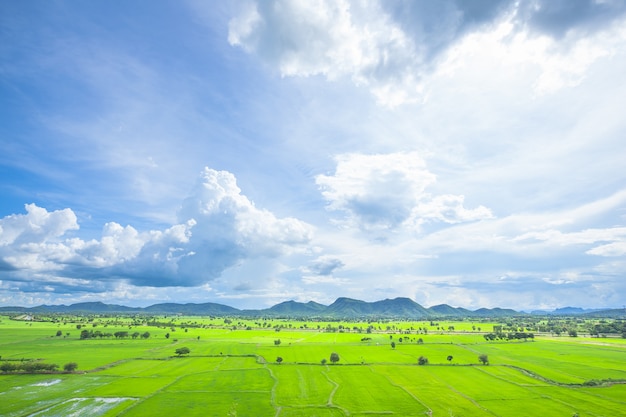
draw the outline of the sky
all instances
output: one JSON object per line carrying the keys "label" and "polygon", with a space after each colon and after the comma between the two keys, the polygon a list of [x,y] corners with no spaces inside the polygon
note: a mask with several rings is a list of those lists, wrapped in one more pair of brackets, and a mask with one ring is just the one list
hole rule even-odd
{"label": "sky", "polygon": [[444,303],[471,309],[501,307],[527,311],[562,307],[621,308],[626,302],[626,0],[415,0],[278,0],[219,2],[190,1],[0,1],[0,306],[30,306],[96,301],[142,307],[163,302],[194,303],[215,302],[239,308],[264,308],[286,300],[330,304],[339,296],[371,301],[406,296],[426,307]]}

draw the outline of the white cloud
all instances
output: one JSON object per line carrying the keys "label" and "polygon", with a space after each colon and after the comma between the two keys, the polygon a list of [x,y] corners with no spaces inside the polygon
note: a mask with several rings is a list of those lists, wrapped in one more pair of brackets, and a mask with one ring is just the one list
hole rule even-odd
{"label": "white cloud", "polygon": [[424,161],[416,152],[410,153],[378,154],[374,155],[353,154],[341,155],[336,158],[337,166],[334,175],[318,175],[315,180],[321,188],[323,196],[329,203],[328,208],[332,210],[341,210],[349,215],[349,221],[356,221],[358,226],[368,229],[393,229],[402,226],[418,227],[425,222],[434,221],[453,223],[490,218],[493,216],[490,210],[482,206],[475,209],[468,209],[463,206],[464,197],[453,195],[433,196],[425,191],[427,187],[435,183],[436,177],[427,169]]}
{"label": "white cloud", "polygon": [[609,257],[617,257],[626,255],[626,238],[621,241],[614,242],[607,244],[598,246],[591,249],[586,252],[588,254]]}
{"label": "white cloud", "polygon": [[28,215],[12,215],[0,220],[0,258],[8,267],[3,268],[10,278],[16,278],[14,268],[30,274],[51,274],[51,280],[55,277],[86,278],[125,279],[136,285],[163,286],[175,285],[192,286],[201,284],[219,277],[224,270],[249,258],[288,255],[306,246],[312,237],[312,227],[294,218],[277,218],[269,211],[257,208],[243,195],[232,173],[205,168],[190,197],[185,200],[179,214],[180,223],[161,231],[139,232],[131,226],[124,227],[114,222],[105,224],[100,240],[84,241],[78,238],[64,237],[66,232],[78,228],[76,217],[70,208],[51,212],[33,205],[26,205]]}
{"label": "white cloud", "polygon": [[411,40],[374,1],[363,4],[344,0],[336,1],[319,0],[314,2],[277,0],[248,3],[240,10],[239,14],[230,21],[228,38],[231,45],[240,46],[249,52],[254,52],[273,65],[277,66],[283,76],[302,76],[323,75],[332,81],[347,76],[357,85],[366,85],[382,104],[392,106],[409,101],[415,101],[419,88],[419,76],[417,72],[420,59],[415,52],[416,47]]}
{"label": "white cloud", "polygon": [[27,214],[22,214],[10,215],[0,220],[0,246],[17,245],[24,243],[38,243],[53,239],[63,235],[68,231],[75,230],[79,228],[75,214],[69,209],[58,210],[51,212],[34,204],[25,204]]}
{"label": "white cloud", "polygon": [[[626,31],[623,26],[623,22],[619,22],[603,30],[588,37],[572,39],[570,44],[565,45],[561,42],[547,35],[530,33],[515,26],[514,15],[510,15],[497,24],[469,34],[458,40],[454,47],[446,52],[437,66],[436,74],[454,76],[477,66],[482,67],[483,71],[493,73],[495,77],[488,80],[493,83],[511,82],[511,75],[522,76],[525,82],[530,81],[532,90],[537,96],[552,93],[561,89],[574,87],[580,84],[593,64],[600,59],[610,57],[623,48],[626,37]],[[500,75],[496,74],[495,68],[500,68]]]}
{"label": "white cloud", "polygon": [[512,239],[515,241],[538,241],[549,242],[558,245],[570,245],[591,244],[599,242],[614,241],[619,241],[626,240],[626,227],[613,227],[602,229],[587,229],[576,232],[565,233],[555,229],[548,229],[540,231],[535,231],[522,234]]}
{"label": "white cloud", "polygon": [[234,175],[226,171],[218,171],[205,168],[190,197],[185,200],[179,214],[180,222],[192,219],[197,223],[193,229],[190,241],[191,247],[201,242],[216,241],[229,241],[243,249],[248,256],[273,256],[290,252],[311,239],[313,231],[312,227],[301,221],[290,217],[279,219],[267,210],[257,208],[246,196],[241,194]]}
{"label": "white cloud", "polygon": [[[474,22],[469,8],[450,2],[438,7],[407,6],[410,16],[390,14],[380,2],[334,1],[319,0],[312,2],[283,0],[246,2],[229,24],[228,42],[258,56],[266,62],[279,69],[281,75],[302,77],[321,75],[332,81],[347,77],[357,85],[365,85],[381,104],[391,107],[406,103],[422,102],[429,88],[424,78],[434,70],[445,73],[464,66],[466,62],[481,62],[486,66],[503,66],[514,72],[533,73],[532,89],[539,95],[551,93],[562,88],[577,86],[584,78],[589,67],[599,59],[613,54],[625,39],[623,25],[619,20],[623,7],[617,7],[614,19],[606,19],[613,28],[600,27],[587,37],[585,31],[570,31],[566,43],[547,28],[537,31],[537,26],[526,24],[542,13],[514,3],[489,5],[472,11],[484,15]],[[572,28],[584,23],[584,10],[577,10],[582,19],[570,22]],[[429,20],[436,20],[440,24],[434,26]],[[408,33],[410,26],[420,27]],[[490,15],[491,21],[482,20]]]}

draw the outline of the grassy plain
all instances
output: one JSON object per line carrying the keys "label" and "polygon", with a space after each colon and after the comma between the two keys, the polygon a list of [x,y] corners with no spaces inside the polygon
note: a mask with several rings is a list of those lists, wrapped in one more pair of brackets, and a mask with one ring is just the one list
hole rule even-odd
{"label": "grassy plain", "polygon": [[[499,323],[449,322],[431,326],[429,322],[363,323],[311,322],[233,319],[232,324],[216,318],[162,317],[152,321],[134,318],[56,318],[56,322],[17,321],[0,316],[0,363],[20,363],[31,359],[61,365],[77,362],[77,372],[41,374],[0,373],[0,415],[5,416],[228,416],[360,416],[380,414],[402,416],[522,416],[541,414],[547,416],[626,416],[626,384],[613,382],[626,380],[626,345],[623,339],[536,336],[533,341],[485,341],[483,333]],[[112,334],[119,331],[150,333],[150,338],[108,337],[80,340],[80,332],[86,328]],[[192,353],[178,357],[175,349],[187,346]],[[477,355],[488,354],[489,365],[480,365]],[[330,353],[339,353],[339,363],[330,364]],[[418,366],[418,357],[428,357],[428,365]],[[372,333],[365,332],[373,324]]]}

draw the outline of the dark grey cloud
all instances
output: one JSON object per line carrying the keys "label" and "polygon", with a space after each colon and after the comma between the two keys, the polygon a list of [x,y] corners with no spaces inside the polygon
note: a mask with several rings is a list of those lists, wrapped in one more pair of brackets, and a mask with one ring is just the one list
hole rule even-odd
{"label": "dark grey cloud", "polygon": [[626,0],[609,0],[605,1],[591,0],[538,0],[530,2],[521,2],[518,12],[518,20],[526,25],[531,29],[548,34],[556,38],[562,37],[570,30],[594,31],[603,28],[615,20],[623,17],[626,12]]}
{"label": "dark grey cloud", "polygon": [[335,270],[344,266],[344,263],[340,259],[336,258],[319,258],[309,266],[309,270],[317,275],[328,276],[332,274]]}
{"label": "dark grey cloud", "polygon": [[381,1],[383,7],[416,43],[427,59],[431,59],[446,49],[459,38],[480,26],[494,24],[501,17],[508,13],[513,13],[516,24],[537,33],[547,34],[555,38],[561,38],[571,30],[579,30],[585,32],[592,32],[603,28],[626,13],[626,0],[539,0],[518,2],[511,0],[444,0],[438,1],[418,0]]}
{"label": "dark grey cloud", "polygon": [[14,271],[18,269],[11,264],[1,259],[0,260],[0,271]]}
{"label": "dark grey cloud", "polygon": [[249,282],[243,282],[238,284],[233,287],[233,290],[239,292],[249,292],[253,290],[254,289],[253,285]]}
{"label": "dark grey cloud", "polygon": [[491,23],[506,10],[511,10],[514,2],[510,0],[446,0],[440,1],[418,0],[399,0],[397,1],[381,1],[383,8],[399,23],[403,30],[413,38],[427,59],[432,58],[445,49],[457,39],[478,26]]}

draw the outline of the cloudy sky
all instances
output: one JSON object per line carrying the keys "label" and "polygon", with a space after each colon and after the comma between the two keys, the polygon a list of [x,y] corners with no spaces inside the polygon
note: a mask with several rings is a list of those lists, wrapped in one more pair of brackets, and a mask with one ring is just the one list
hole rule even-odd
{"label": "cloudy sky", "polygon": [[369,301],[406,296],[427,307],[443,303],[472,309],[498,306],[526,310],[567,306],[620,308],[626,301],[626,0],[533,0],[351,1],[345,0],[205,2],[201,1],[35,1],[0,1],[0,305],[27,306],[96,301],[141,307],[160,302],[216,302],[240,308],[262,308],[290,299],[329,304],[340,295]]}

